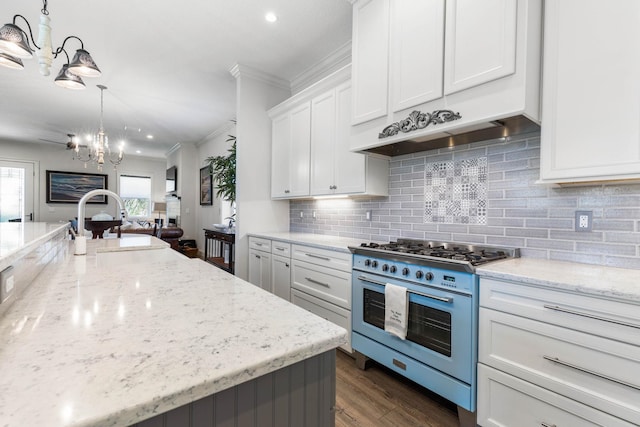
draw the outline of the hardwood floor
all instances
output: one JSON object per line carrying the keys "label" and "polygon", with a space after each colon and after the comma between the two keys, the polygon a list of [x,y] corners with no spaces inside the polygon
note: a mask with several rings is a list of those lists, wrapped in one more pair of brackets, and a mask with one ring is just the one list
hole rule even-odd
{"label": "hardwood floor", "polygon": [[341,351],[337,351],[336,427],[370,426],[374,427],[458,427],[457,407],[452,403],[380,365],[373,362],[366,371],[359,370],[355,365],[354,359]]}

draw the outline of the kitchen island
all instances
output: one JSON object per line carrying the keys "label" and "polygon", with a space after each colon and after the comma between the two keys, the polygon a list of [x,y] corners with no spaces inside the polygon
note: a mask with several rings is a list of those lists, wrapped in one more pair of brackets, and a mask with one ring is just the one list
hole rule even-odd
{"label": "kitchen island", "polygon": [[[335,390],[335,348],[347,341],[345,330],[200,260],[187,258],[167,248],[165,243],[146,235],[146,243],[129,238],[118,239],[117,246],[109,239],[87,241],[87,256],[73,256],[72,241],[68,251],[48,266],[0,318],[0,426],[127,426],[147,420],[144,425],[184,425],[185,418],[190,423],[226,420],[248,416],[260,423],[262,419],[289,416],[288,424],[314,419],[317,425],[332,425]],[[277,390],[284,382],[290,387],[281,394],[265,396],[263,390]],[[228,399],[246,392],[255,397],[234,402]],[[322,406],[303,411],[311,403]],[[283,416],[283,405],[290,407]]]}

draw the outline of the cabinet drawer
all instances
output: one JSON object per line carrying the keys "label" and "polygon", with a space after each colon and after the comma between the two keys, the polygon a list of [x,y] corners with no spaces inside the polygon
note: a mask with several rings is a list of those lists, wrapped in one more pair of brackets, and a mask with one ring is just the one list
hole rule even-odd
{"label": "cabinet drawer", "polygon": [[340,347],[350,353],[352,352],[351,343],[351,312],[294,289],[291,292],[291,300],[294,304],[307,310],[347,330],[348,334],[348,342]]}
{"label": "cabinet drawer", "polygon": [[249,248],[267,252],[271,252],[271,240],[255,237],[249,237]]}
{"label": "cabinet drawer", "polygon": [[550,289],[512,283],[498,280],[480,278],[480,306],[554,324],[600,336],[634,344],[640,347],[640,305]]}
{"label": "cabinet drawer", "polygon": [[351,274],[320,266],[301,261],[294,260],[292,263],[293,268],[292,273],[292,287],[349,310],[351,310]]}
{"label": "cabinet drawer", "polygon": [[500,312],[481,307],[480,312],[479,361],[490,366],[610,414],[640,425],[640,374],[640,347]]}
{"label": "cabinet drawer", "polygon": [[602,426],[611,427],[631,427],[631,424],[590,407],[481,364],[478,364],[478,397],[477,422],[484,427],[539,427],[543,426],[582,427]]}
{"label": "cabinet drawer", "polygon": [[273,240],[275,241],[271,241],[271,250],[272,254],[291,258],[291,244],[286,242],[277,241]]}
{"label": "cabinet drawer", "polygon": [[351,267],[352,257],[350,253],[346,253],[322,249],[313,247],[293,244],[292,247],[292,258],[329,268],[351,273]]}

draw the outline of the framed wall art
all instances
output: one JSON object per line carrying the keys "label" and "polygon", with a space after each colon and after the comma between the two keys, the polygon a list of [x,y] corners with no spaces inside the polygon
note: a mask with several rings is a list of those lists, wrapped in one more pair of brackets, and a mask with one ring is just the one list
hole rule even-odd
{"label": "framed wall art", "polygon": [[209,166],[206,166],[200,169],[200,205],[213,205],[212,188],[212,176],[209,170]]}
{"label": "framed wall art", "polygon": [[[102,174],[80,173],[72,172],[52,171],[46,170],[46,203],[78,203],[81,198],[89,191],[97,189],[107,189],[108,185],[108,175]],[[90,204],[107,204],[108,202],[106,195],[94,196],[86,202]]]}

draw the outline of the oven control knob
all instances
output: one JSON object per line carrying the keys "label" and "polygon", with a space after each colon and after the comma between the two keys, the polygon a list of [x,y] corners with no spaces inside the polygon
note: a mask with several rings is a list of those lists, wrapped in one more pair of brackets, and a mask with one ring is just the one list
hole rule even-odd
{"label": "oven control knob", "polygon": [[374,259],[371,263],[371,265],[373,268],[377,268],[378,264],[379,263],[375,260]]}
{"label": "oven control knob", "polygon": [[370,267],[371,261],[370,259],[367,259],[364,261],[364,265],[368,267],[369,265]]}
{"label": "oven control knob", "polygon": [[382,267],[382,271],[385,272],[386,272],[390,269],[389,268],[388,264],[384,264]]}
{"label": "oven control knob", "polygon": [[393,264],[390,268],[390,272],[392,273],[396,273],[397,269],[398,268],[394,265]]}
{"label": "oven control knob", "polygon": [[409,275],[410,270],[408,269],[410,268],[404,267],[402,271],[402,275],[405,276]]}
{"label": "oven control knob", "polygon": [[417,270],[419,271],[416,271],[415,275],[417,279],[421,279],[423,276],[423,272],[421,270]]}
{"label": "oven control knob", "polygon": [[425,280],[429,281],[433,280],[434,276],[433,273],[429,272],[428,271],[425,275]]}

